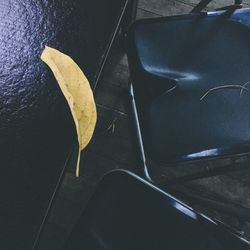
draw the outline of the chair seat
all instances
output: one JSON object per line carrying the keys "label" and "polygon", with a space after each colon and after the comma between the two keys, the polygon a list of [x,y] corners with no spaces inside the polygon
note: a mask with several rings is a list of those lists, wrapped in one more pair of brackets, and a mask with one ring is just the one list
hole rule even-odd
{"label": "chair seat", "polygon": [[119,170],[110,173],[100,182],[96,191],[79,220],[74,227],[64,245],[63,250],[77,250],[81,249],[96,250],[126,250],[130,249],[157,250],[228,250],[250,250],[250,243],[237,236],[218,223],[196,212],[167,193],[146,182],[133,174]]}
{"label": "chair seat", "polygon": [[[246,83],[250,81],[250,31],[249,27],[250,9],[244,9],[235,11],[230,17],[227,12],[216,12],[212,14],[199,14],[143,20],[137,21],[131,28],[128,39],[128,54],[132,84],[144,146],[148,155],[161,162],[184,159],[190,159],[235,153],[249,152],[250,146],[250,93],[246,90],[241,91],[240,84],[250,89]],[[221,88],[210,92],[204,96],[207,91],[220,86]]]}

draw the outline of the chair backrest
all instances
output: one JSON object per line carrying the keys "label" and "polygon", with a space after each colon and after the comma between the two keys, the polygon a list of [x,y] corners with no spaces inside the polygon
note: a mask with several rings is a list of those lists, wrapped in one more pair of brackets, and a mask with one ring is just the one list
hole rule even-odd
{"label": "chair backrest", "polygon": [[191,209],[180,202],[173,197],[130,173],[121,171],[116,171],[107,175],[99,185],[95,194],[89,203],[86,210],[73,230],[63,249],[64,250],[78,250],[82,249],[95,250],[125,250],[132,249],[137,250],[141,249],[146,250],[195,250],[241,250],[250,249],[250,245],[246,242],[226,230],[221,226],[212,221],[207,218],[196,213]]}

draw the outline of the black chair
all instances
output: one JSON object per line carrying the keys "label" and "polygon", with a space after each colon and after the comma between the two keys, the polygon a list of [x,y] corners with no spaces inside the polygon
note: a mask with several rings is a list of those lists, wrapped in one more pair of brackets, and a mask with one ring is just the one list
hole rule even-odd
{"label": "black chair", "polygon": [[222,11],[208,12],[198,12],[210,1],[201,1],[192,13],[185,15],[139,20],[134,23],[130,29],[128,36],[127,49],[131,78],[130,91],[137,131],[141,160],[143,167],[144,175],[150,180],[152,176],[150,172],[152,161],[157,163],[164,164],[175,162],[181,162],[250,152],[250,99],[248,83],[250,79],[249,71],[250,57],[250,9],[240,9],[239,1]]}
{"label": "black chair", "polygon": [[80,250],[84,249],[93,250],[125,250],[132,249],[137,250],[141,249],[148,250],[222,250],[245,250],[250,249],[250,244],[231,232],[219,223],[197,213],[187,206],[172,196],[131,173],[123,171],[115,171],[105,176],[101,182],[83,214],[64,245],[63,250]]}

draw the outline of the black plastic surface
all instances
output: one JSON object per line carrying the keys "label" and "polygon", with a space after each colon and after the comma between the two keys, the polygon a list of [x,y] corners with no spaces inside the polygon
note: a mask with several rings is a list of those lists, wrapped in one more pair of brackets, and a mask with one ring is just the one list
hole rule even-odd
{"label": "black plastic surface", "polygon": [[27,250],[31,249],[52,196],[63,170],[66,160],[76,143],[75,129],[68,106],[50,70],[39,58],[45,45],[53,47],[71,56],[87,75],[92,86],[94,86],[102,65],[119,19],[126,3],[126,0],[74,0],[70,1],[60,0],[43,0],[35,1],[1,0],[0,5],[0,167],[1,171],[0,182],[0,250]]}
{"label": "black plastic surface", "polygon": [[249,27],[250,9],[236,10],[231,16],[224,12],[218,12],[208,16],[204,13],[137,21],[130,29],[128,44],[128,52],[131,77],[144,146],[147,154],[157,161],[164,162],[186,159],[194,159],[236,153],[248,152],[250,148],[250,91],[244,91],[240,96],[241,88],[223,88],[212,92],[202,100],[199,99],[210,89],[218,86],[229,85],[243,85],[250,80],[249,70],[250,60],[250,31]]}
{"label": "black plastic surface", "polygon": [[83,249],[94,250],[142,250],[213,250],[245,250],[250,249],[250,245],[228,231],[223,227],[208,219],[198,214],[168,194],[161,191],[138,177],[126,172],[117,171],[107,175],[99,185],[97,190],[79,221],[73,230],[63,249],[64,250],[79,250]]}

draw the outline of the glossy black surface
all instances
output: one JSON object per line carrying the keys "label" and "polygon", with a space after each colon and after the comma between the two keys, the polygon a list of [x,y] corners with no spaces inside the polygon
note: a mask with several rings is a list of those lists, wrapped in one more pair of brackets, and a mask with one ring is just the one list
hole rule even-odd
{"label": "glossy black surface", "polygon": [[42,0],[36,1],[0,0],[0,167],[1,171],[0,180],[0,250],[27,250],[31,249],[57,183],[62,173],[68,157],[76,141],[75,129],[68,106],[62,95],[52,74],[48,68],[39,58],[45,45],[53,47],[69,55],[74,59],[87,75],[93,87],[94,86],[112,37],[126,2],[125,0],[93,0],[89,1],[77,0],[70,1],[60,0]]}
{"label": "glossy black surface", "polygon": [[226,88],[211,92],[205,99],[199,100],[208,90],[214,87],[231,84],[242,85],[250,80],[249,72],[250,58],[250,9],[236,10],[232,15],[227,12],[218,12],[207,14],[186,15],[137,21],[131,28],[129,35],[128,51],[131,76],[135,99],[144,146],[147,154],[157,161],[166,162],[183,159],[194,159],[235,153],[248,152],[250,148],[250,100],[249,91],[244,91],[241,97],[239,88]]}
{"label": "glossy black surface", "polygon": [[78,250],[82,249],[95,250],[124,250],[133,249],[137,250],[141,249],[150,250],[238,250],[245,250],[250,249],[250,245],[228,231],[220,225],[205,217],[198,214],[184,204],[180,202],[167,193],[160,190],[136,176],[130,173],[121,171],[116,171],[106,176],[99,185],[93,197],[89,203],[86,210],[73,230],[63,249],[64,250]]}

